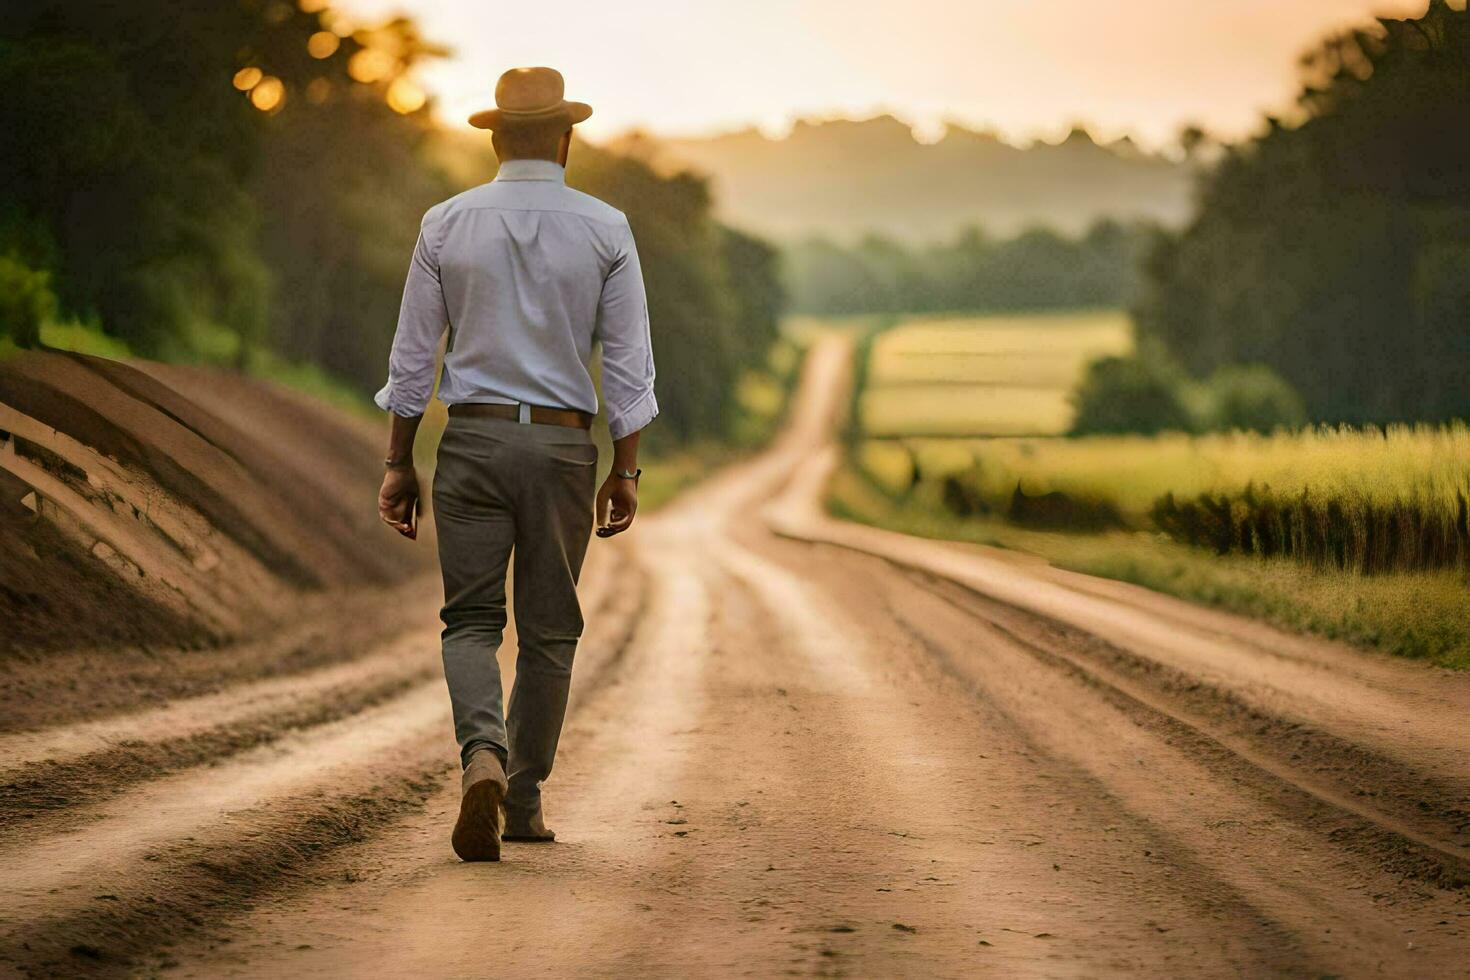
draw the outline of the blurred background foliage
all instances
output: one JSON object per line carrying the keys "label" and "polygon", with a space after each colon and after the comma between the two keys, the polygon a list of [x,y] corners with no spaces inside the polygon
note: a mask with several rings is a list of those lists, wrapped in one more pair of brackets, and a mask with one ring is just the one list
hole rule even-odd
{"label": "blurred background foliage", "polygon": [[[87,0],[17,0],[0,25],[0,132],[7,134],[0,175],[0,342],[29,348],[81,322],[143,357],[211,362],[371,393],[382,381],[407,264],[422,213],[432,204],[493,176],[496,164],[487,135],[444,132],[430,122],[428,96],[415,79],[415,66],[444,52],[403,16],[381,24],[357,24],[321,0],[227,0],[205,4]],[[660,371],[659,394],[666,413],[658,439],[718,438],[738,422],[733,404],[743,370],[763,367],[783,301],[773,253],[765,244],[715,223],[704,181],[692,176],[660,176],[644,164],[578,144],[568,180],[628,212],[642,251]]]}
{"label": "blurred background foliage", "polygon": [[787,247],[785,272],[794,311],[815,314],[1011,313],[1062,308],[1128,307],[1137,325],[1136,352],[1110,356],[1091,367],[1073,393],[1074,434],[1239,429],[1262,431],[1311,422],[1358,425],[1470,418],[1470,12],[1433,0],[1422,17],[1384,18],[1324,40],[1301,58],[1302,89],[1291,114],[1265,120],[1260,137],[1227,147],[1191,127],[1179,142],[1199,181],[1193,217],[1182,227],[1104,219],[1076,238],[1040,226],[1008,239],[993,239],[977,226],[945,243],[921,246],[874,234],[850,245],[813,237]]}
{"label": "blurred background foliage", "polygon": [[880,235],[871,235],[848,247],[824,238],[810,238],[785,249],[785,274],[793,311],[806,314],[909,313],[944,311],[996,312],[1067,307],[1114,307],[1130,305],[1138,295],[1142,260],[1154,238],[1152,226],[1101,219],[1080,237],[1072,238],[1046,228],[1034,228],[1009,239],[993,239],[981,227],[972,227],[949,242],[915,247]]}
{"label": "blurred background foliage", "polygon": [[1440,421],[1470,416],[1470,165],[1470,14],[1434,0],[1422,18],[1379,21],[1376,25],[1330,38],[1303,58],[1304,83],[1295,119],[1270,121],[1265,136],[1229,150],[1203,177],[1198,215],[1183,232],[1162,235],[1150,257],[1136,314],[1141,337],[1154,340],[1195,376],[1240,363],[1269,367],[1299,392],[1309,417],[1324,422]]}

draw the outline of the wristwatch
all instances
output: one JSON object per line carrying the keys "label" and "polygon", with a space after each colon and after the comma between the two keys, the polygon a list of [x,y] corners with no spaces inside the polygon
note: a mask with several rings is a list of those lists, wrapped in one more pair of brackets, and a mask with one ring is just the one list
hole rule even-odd
{"label": "wristwatch", "polygon": [[385,469],[391,470],[396,469],[412,469],[414,466],[412,455],[401,458],[387,457],[384,461]]}
{"label": "wristwatch", "polygon": [[618,470],[613,470],[614,474],[620,478],[634,480],[636,481],[641,474],[642,470],[640,468],[634,471]]}

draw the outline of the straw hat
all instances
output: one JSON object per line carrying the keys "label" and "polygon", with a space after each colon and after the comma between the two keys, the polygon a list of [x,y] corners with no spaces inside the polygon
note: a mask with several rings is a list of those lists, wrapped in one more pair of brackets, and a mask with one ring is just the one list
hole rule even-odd
{"label": "straw hat", "polygon": [[517,124],[563,121],[569,126],[582,122],[592,115],[591,106],[581,102],[567,101],[564,97],[565,86],[563,76],[555,69],[544,67],[510,69],[499,78],[495,91],[496,108],[483,110],[468,117],[470,125],[483,129],[502,129]]}

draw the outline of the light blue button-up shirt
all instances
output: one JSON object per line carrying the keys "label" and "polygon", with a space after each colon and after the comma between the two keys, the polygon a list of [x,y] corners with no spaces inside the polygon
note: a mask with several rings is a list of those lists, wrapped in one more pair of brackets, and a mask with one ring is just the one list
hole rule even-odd
{"label": "light blue button-up shirt", "polygon": [[431,395],[439,339],[449,331],[438,396],[446,403],[519,403],[598,412],[598,399],[589,367],[595,342],[602,346],[602,394],[613,439],[639,431],[658,414],[646,297],[637,251],[626,217],[614,207],[566,186],[563,167],[548,160],[511,160],[501,164],[495,179],[434,206],[425,215],[408,274],[385,387],[374,398],[380,408],[404,416],[422,415]]}

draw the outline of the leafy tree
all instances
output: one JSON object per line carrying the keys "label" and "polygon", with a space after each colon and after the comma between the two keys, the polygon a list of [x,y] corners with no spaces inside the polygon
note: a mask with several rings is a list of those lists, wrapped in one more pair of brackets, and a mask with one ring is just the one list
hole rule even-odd
{"label": "leafy tree", "polygon": [[[433,129],[412,73],[421,60],[444,53],[403,17],[372,27],[354,25],[332,7],[267,0],[173,4],[155,0],[18,0],[0,23],[0,130],[6,137],[0,172],[0,331],[25,345],[39,342],[38,324],[57,310],[95,320],[141,355],[245,364],[258,349],[315,364],[367,393],[381,385],[405,274],[421,216],[433,204],[495,173],[488,137],[452,137]],[[713,221],[707,183],[691,175],[662,176],[644,163],[578,144],[569,180],[627,211],[638,238],[649,291],[664,416],[657,439],[723,435],[739,372],[765,355],[783,300],[770,248]]]}
{"label": "leafy tree", "polygon": [[886,311],[891,308],[892,297],[877,295],[871,283],[868,270],[858,255],[841,246],[817,237],[789,250],[784,257],[787,290],[792,294],[793,308],[800,312],[827,314],[843,314]]}
{"label": "leafy tree", "polygon": [[1300,393],[1311,419],[1357,423],[1470,418],[1470,348],[1466,327],[1470,318],[1470,147],[1470,14],[1433,0],[1422,18],[1377,21],[1374,27],[1329,38],[1304,59],[1305,82],[1292,123],[1272,119],[1265,136],[1228,151],[1202,181],[1200,214],[1182,234],[1162,236],[1147,263],[1145,289],[1136,313],[1141,334],[1168,348],[1193,374],[1205,375],[1226,364],[1268,365]]}
{"label": "leafy tree", "polygon": [[1075,413],[1072,435],[1139,433],[1154,434],[1164,431],[1189,431],[1194,428],[1194,421],[1182,394],[1185,378],[1175,366],[1157,355],[1108,356],[1093,362],[1072,397]]}
{"label": "leafy tree", "polygon": [[685,172],[666,177],[638,157],[617,155],[580,143],[572,149],[568,182],[626,212],[636,237],[647,288],[656,359],[661,418],[650,434],[656,440],[725,436],[734,414],[734,393],[742,370],[760,364],[777,330],[777,316],[783,301],[773,250],[757,240],[718,225],[713,218],[708,183],[704,178]]}
{"label": "leafy tree", "polygon": [[734,337],[735,358],[740,366],[753,369],[763,366],[771,346],[779,337],[780,319],[786,304],[786,296],[779,277],[779,256],[775,249],[764,241],[723,226],[719,231],[727,288],[735,301],[736,330]]}
{"label": "leafy tree", "polygon": [[256,212],[239,179],[257,145],[251,114],[229,83],[238,39],[250,35],[257,16],[237,4],[106,3],[101,0],[23,0],[10,6],[0,28],[0,130],[6,134],[6,151],[0,155],[0,198],[10,219],[0,250],[16,251],[29,263],[53,271],[60,302],[71,311],[98,313],[107,328],[142,350],[161,351],[202,324],[216,325],[246,338],[260,335],[260,308],[246,297],[261,288],[266,272],[253,246]]}
{"label": "leafy tree", "polygon": [[795,311],[819,314],[943,311],[947,310],[1002,311],[1065,307],[1121,305],[1133,301],[1140,262],[1152,233],[1145,227],[1101,221],[1079,239],[1069,239],[1047,229],[1033,229],[1007,241],[993,241],[979,228],[970,228],[951,242],[916,248],[874,235],[848,248],[822,239],[812,239],[789,248],[785,254],[786,280]]}
{"label": "leafy tree", "polygon": [[1268,432],[1278,428],[1298,428],[1307,422],[1305,409],[1299,395],[1275,372],[1263,365],[1231,366],[1219,368],[1205,384],[1208,418],[1200,420],[1200,428]]}

